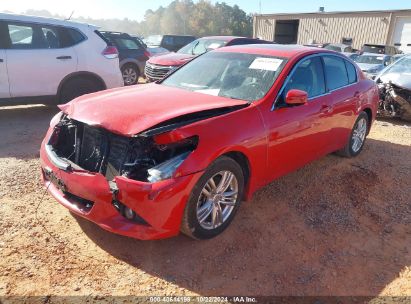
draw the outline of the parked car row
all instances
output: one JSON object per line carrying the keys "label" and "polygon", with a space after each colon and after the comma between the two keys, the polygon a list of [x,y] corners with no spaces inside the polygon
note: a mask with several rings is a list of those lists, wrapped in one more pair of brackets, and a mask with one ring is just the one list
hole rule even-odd
{"label": "parked car row", "polygon": [[193,41],[182,48],[175,53],[172,53],[161,56],[150,58],[146,64],[145,73],[148,82],[160,80],[165,77],[165,75],[179,67],[194,58],[209,51],[226,46],[242,45],[249,44],[272,44],[273,42],[257,39],[232,36],[212,36],[208,37],[204,37]]}
{"label": "parked car row", "polygon": [[224,46],[257,43],[271,43],[267,41],[242,37],[206,37],[195,40],[194,36],[164,35],[149,36],[144,42],[139,38],[125,33],[109,31],[101,31],[96,27],[91,25],[56,19],[8,14],[0,14],[0,101],[3,105],[10,104],[40,102],[45,103],[64,103],[84,94],[126,85],[135,85],[140,77],[147,75],[148,82],[162,79],[167,73],[193,58],[207,51]]}

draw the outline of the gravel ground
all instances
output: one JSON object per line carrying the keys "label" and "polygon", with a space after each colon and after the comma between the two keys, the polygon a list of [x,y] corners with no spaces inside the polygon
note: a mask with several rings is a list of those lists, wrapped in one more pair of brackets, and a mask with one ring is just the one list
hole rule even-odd
{"label": "gravel ground", "polygon": [[223,235],[208,241],[194,241],[184,236],[158,241],[140,241],[108,233],[97,226],[73,215],[47,195],[39,182],[39,146],[50,119],[57,109],[41,106],[1,107],[0,115],[0,296],[25,295],[100,295],[245,295],[359,295],[366,296],[389,295],[411,295],[411,126],[399,121],[378,121],[374,126],[362,154],[353,160],[330,155],[272,183],[258,192],[252,201],[243,205],[230,227]]}

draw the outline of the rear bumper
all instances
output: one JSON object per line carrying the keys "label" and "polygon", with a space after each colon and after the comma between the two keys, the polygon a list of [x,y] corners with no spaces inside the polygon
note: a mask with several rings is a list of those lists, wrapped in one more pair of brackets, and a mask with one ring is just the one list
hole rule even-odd
{"label": "rear bumper", "polygon": [[[135,211],[147,224],[141,224],[127,219],[113,206],[113,191],[105,177],[99,173],[92,173],[87,171],[73,170],[66,171],[59,168],[51,161],[45,146],[45,142],[43,142],[40,153],[42,172],[42,179],[50,194],[61,204],[74,213],[95,223],[105,230],[118,234],[143,240],[158,239],[174,236],[179,233],[183,212],[192,189],[202,173],[200,172],[190,175],[155,183],[142,182],[121,177],[116,177],[114,181],[117,187],[116,200]],[[56,177],[61,184],[57,183],[50,178],[50,172]]]}

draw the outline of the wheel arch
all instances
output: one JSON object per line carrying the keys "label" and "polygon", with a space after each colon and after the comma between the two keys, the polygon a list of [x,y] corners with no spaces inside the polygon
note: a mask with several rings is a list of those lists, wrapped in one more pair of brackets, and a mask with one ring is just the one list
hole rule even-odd
{"label": "wheel arch", "polygon": [[367,135],[369,134],[371,127],[373,118],[373,114],[371,108],[367,107],[365,107],[362,111],[366,113],[368,118],[368,126]]}
{"label": "wheel arch", "polygon": [[242,169],[244,176],[244,190],[243,199],[248,201],[251,196],[250,191],[251,168],[249,159],[246,154],[237,150],[232,150],[234,151],[229,151],[219,156],[223,156],[228,157],[232,159],[238,163]]}
{"label": "wheel arch", "polygon": [[86,71],[79,71],[70,74],[63,78],[63,79],[60,83],[58,88],[57,93],[58,98],[60,98],[61,91],[65,84],[70,80],[77,78],[85,78],[92,79],[97,82],[101,86],[102,90],[108,89],[103,79],[98,75],[94,73]]}

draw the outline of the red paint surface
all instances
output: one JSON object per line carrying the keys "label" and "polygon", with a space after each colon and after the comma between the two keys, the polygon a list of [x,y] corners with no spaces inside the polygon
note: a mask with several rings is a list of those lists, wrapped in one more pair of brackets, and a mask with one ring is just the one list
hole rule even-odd
{"label": "red paint surface", "polygon": [[[120,215],[111,204],[111,195],[107,182],[102,175],[83,172],[68,173],[60,171],[51,165],[44,150],[44,143],[51,133],[50,129],[41,148],[42,166],[52,169],[67,185],[71,193],[95,202],[90,214],[84,214],[74,209],[72,204],[53,185],[48,189],[58,201],[74,212],[96,223],[105,229],[120,234],[142,239],[154,239],[172,236],[178,234],[184,208],[193,187],[205,169],[218,157],[229,152],[241,153],[248,159],[250,174],[245,196],[248,200],[256,190],[275,179],[327,154],[342,148],[346,144],[358,114],[365,109],[371,110],[373,121],[376,114],[378,99],[378,91],[374,83],[361,75],[360,82],[314,99],[301,106],[272,110],[273,103],[285,79],[297,61],[308,55],[326,51],[307,48],[300,48],[275,50],[267,47],[248,46],[224,48],[216,51],[255,53],[289,58],[287,64],[268,94],[262,99],[253,103],[249,106],[234,112],[200,121],[177,129],[158,139],[167,141],[173,138],[179,139],[198,135],[198,146],[176,171],[174,178],[154,184],[130,180],[123,177],[116,177],[120,200],[135,211],[151,225],[145,226],[129,222]],[[156,84],[136,86],[87,95],[61,107],[71,118],[91,124],[98,125],[113,132],[130,136],[145,130],[167,119],[186,114],[209,109],[244,104],[244,102],[171,88]]]}

